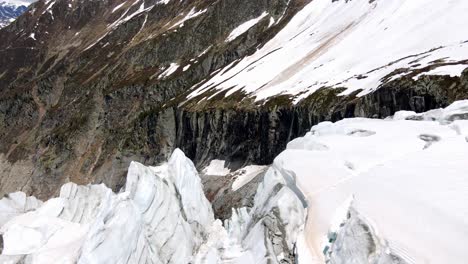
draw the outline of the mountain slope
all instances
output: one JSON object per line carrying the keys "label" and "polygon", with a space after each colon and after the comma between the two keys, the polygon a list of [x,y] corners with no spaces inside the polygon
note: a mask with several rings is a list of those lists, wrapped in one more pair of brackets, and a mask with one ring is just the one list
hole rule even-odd
{"label": "mountain slope", "polygon": [[[58,0],[46,2],[42,1],[36,2],[29,11],[11,25],[0,32],[0,38],[7,41],[0,43],[0,83],[4,88],[0,96],[3,125],[0,129],[3,139],[0,145],[7,176],[2,179],[3,189],[26,184],[13,176],[15,170],[20,170],[25,174],[35,174],[25,177],[39,180],[26,186],[41,186],[37,190],[47,196],[63,183],[71,179],[79,182],[104,181],[114,188],[122,184],[130,160],[146,161],[151,164],[166,159],[176,145],[172,138],[179,132],[173,130],[177,125],[160,122],[156,133],[166,133],[145,143],[145,139],[134,144],[134,139],[144,135],[137,131],[151,127],[143,124],[145,117],[163,107],[168,102],[207,76],[213,71],[228,64],[237,58],[253,52],[258,44],[268,39],[303,5],[302,1],[194,1],[170,1],[166,4],[158,1],[127,1],[123,2]],[[268,21],[250,29],[244,38],[227,44],[223,41],[235,27],[267,11],[280,22],[275,26],[268,27]],[[103,175],[102,179],[91,179],[92,175]],[[35,157],[30,155],[38,150],[41,154]],[[40,170],[30,169],[40,163]],[[103,171],[95,174],[90,173],[98,169]],[[114,176],[109,175],[109,171],[116,171]]]}
{"label": "mountain slope", "polygon": [[348,88],[342,94],[350,94],[360,89],[359,97],[375,90],[382,84],[404,76],[416,79],[423,75],[444,75],[459,76],[464,69],[468,67],[468,46],[466,36],[468,32],[463,25],[467,22],[463,15],[468,9],[467,1],[433,2],[428,12],[418,12],[429,3],[422,0],[408,2],[403,0],[390,2],[382,1],[339,1],[315,0],[298,13],[290,23],[253,55],[236,62],[222,70],[198,88],[189,98],[194,97],[210,89],[215,89],[219,93],[227,89],[227,95],[234,93],[239,89],[259,100],[280,94],[292,95],[296,103],[323,87],[337,88],[341,87]]}
{"label": "mountain slope", "polygon": [[[216,158],[229,161],[234,168],[247,163],[270,164],[291,139],[304,135],[312,125],[325,120],[337,120],[347,117],[386,117],[399,110],[423,111],[447,105],[454,101],[468,97],[468,72],[462,73],[467,57],[461,24],[465,23],[465,16],[459,15],[468,6],[462,1],[454,1],[449,4],[438,1],[430,2],[434,12],[424,13],[417,11],[428,5],[427,1],[348,1],[302,0],[246,1],[174,1],[139,0],[119,1],[52,0],[37,2],[23,15],[0,33],[0,72],[0,168],[5,176],[0,179],[0,194],[21,190],[45,199],[57,192],[61,185],[71,181],[79,183],[105,183],[115,191],[123,186],[128,165],[134,160],[154,165],[167,159],[174,148],[179,147],[201,168]],[[421,31],[415,30],[425,23],[431,24]],[[408,21],[409,27],[403,27],[400,21]]]}
{"label": "mountain slope", "polygon": [[19,16],[27,10],[27,3],[26,5],[22,4],[18,4],[20,5],[4,2],[0,2],[0,28],[7,26],[9,24],[13,21]]}

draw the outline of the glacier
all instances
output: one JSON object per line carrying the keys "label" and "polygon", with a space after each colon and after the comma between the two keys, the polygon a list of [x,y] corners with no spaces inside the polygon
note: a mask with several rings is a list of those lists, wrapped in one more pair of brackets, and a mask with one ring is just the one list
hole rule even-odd
{"label": "glacier", "polygon": [[[156,167],[149,167],[133,161],[130,165],[125,186],[117,194],[103,184],[82,186],[71,183],[64,184],[58,196],[44,202],[20,192],[10,194],[0,200],[0,231],[3,241],[0,263],[264,263],[380,263],[461,263],[468,258],[466,247],[468,240],[468,162],[468,100],[456,102],[444,109],[438,109],[423,113],[401,111],[386,120],[359,118],[345,119],[335,123],[323,122],[313,127],[309,133],[292,141],[267,170],[257,189],[252,207],[232,208],[232,216],[223,222],[215,217],[211,205],[205,196],[199,175],[193,163],[177,148],[166,163]],[[216,162],[209,170],[226,170]]]}
{"label": "glacier", "polygon": [[[466,245],[468,241],[468,139],[468,100],[456,102],[444,109],[438,109],[419,114],[409,111],[398,112],[392,117],[384,120],[360,118],[345,119],[336,123],[324,122],[314,126],[306,136],[291,141],[285,150],[275,160],[276,165],[295,173],[297,183],[308,203],[308,215],[304,233],[306,246],[320,263],[368,263],[361,260],[365,259],[370,263],[464,263],[468,256]],[[367,236],[357,236],[363,233]]]}
{"label": "glacier", "polygon": [[136,162],[130,164],[125,187],[121,192],[115,193],[104,185],[79,186],[73,183],[67,183],[61,189],[59,197],[51,199],[43,203],[20,192],[11,194],[0,200],[1,229],[4,245],[0,259],[0,263],[52,263],[104,263],[267,263],[274,259],[283,259],[284,251],[292,251],[298,234],[302,231],[305,220],[305,211],[301,202],[275,169],[270,170],[256,200],[257,206],[248,212],[247,208],[236,209],[231,219],[225,221],[226,230],[220,220],[215,220],[211,205],[205,197],[198,174],[193,164],[180,150],[176,149],[167,163],[157,167],[148,167]]}

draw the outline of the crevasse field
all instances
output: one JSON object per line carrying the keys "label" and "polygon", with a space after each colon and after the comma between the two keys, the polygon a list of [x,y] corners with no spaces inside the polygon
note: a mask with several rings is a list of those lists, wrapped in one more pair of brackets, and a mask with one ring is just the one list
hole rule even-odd
{"label": "crevasse field", "polygon": [[[180,150],[176,150],[168,162],[158,167],[148,167],[133,162],[129,169],[126,186],[120,193],[114,193],[104,185],[79,186],[72,183],[64,184],[58,197],[43,202],[17,191],[0,200],[0,223],[5,247],[0,258],[0,263],[15,263],[21,259],[29,263],[72,263],[267,263],[275,243],[265,233],[265,222],[273,211],[281,221],[285,244],[298,253],[299,263],[368,263],[462,263],[468,256],[466,245],[468,234],[468,185],[466,179],[468,172],[468,120],[459,120],[468,116],[468,100],[456,102],[445,109],[439,109],[421,114],[404,111],[384,120],[357,118],[343,120],[335,123],[324,122],[314,126],[308,134],[289,143],[287,149],[276,158],[258,188],[252,209],[240,208],[234,210],[231,218],[222,223],[215,219],[210,205],[203,193],[199,176],[193,164]],[[225,173],[225,168],[215,163],[210,169]],[[249,181],[244,179],[236,184],[237,188]],[[369,261],[369,250],[373,252]]]}

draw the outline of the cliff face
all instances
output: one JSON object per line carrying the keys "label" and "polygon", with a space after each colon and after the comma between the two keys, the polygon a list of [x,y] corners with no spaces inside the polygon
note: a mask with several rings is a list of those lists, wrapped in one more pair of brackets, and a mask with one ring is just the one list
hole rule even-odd
{"label": "cliff face", "polygon": [[[196,1],[162,1],[151,0],[113,1],[38,1],[19,19],[0,32],[0,68],[0,194],[21,190],[45,199],[57,193],[59,186],[70,181],[80,184],[104,182],[116,191],[122,187],[129,163],[133,160],[155,165],[167,158],[174,148],[181,148],[200,168],[215,157],[239,164],[248,163],[269,164],[291,139],[305,134],[312,125],[324,120],[337,120],[353,116],[386,117],[398,110],[424,111],[443,106],[468,96],[467,72],[460,76],[438,75],[414,78],[417,73],[429,72],[435,68],[455,64],[463,66],[465,62],[460,59],[434,62],[432,68],[394,70],[374,92],[358,96],[358,90],[341,96],[347,86],[325,85],[312,93],[295,94],[279,93],[263,99],[243,90],[217,90],[217,86],[205,88],[212,78],[237,67],[264,48],[268,49],[289,25],[310,8],[309,1],[297,0],[250,1],[246,0]],[[311,13],[305,21],[321,14]],[[256,71],[256,66],[244,71]],[[344,7],[349,4],[338,0]]]}
{"label": "cliff face", "polygon": [[[121,157],[126,142],[131,139],[132,129],[141,116],[156,108],[160,108],[171,99],[181,94],[214,71],[252,52],[275,33],[303,5],[303,1],[170,1],[166,4],[155,1],[39,1],[24,15],[12,24],[0,31],[0,55],[0,84],[2,88],[0,96],[0,146],[2,170],[2,194],[19,188],[43,198],[54,194],[60,185],[71,180],[80,183],[103,181],[109,184],[122,181],[130,159],[141,160],[156,154],[140,151]],[[277,25],[269,25],[267,17],[241,37],[231,42],[224,41],[233,29],[267,11],[269,16],[278,20]],[[93,171],[98,171],[99,179],[91,175]],[[175,133],[169,128],[165,128],[166,133]],[[168,148],[157,152],[170,153]],[[160,156],[152,159],[160,162]]]}
{"label": "cliff face", "polygon": [[447,106],[451,102],[468,97],[468,71],[460,77],[438,76],[429,76],[416,81],[404,78],[386,84],[375,92],[361,97],[353,95],[339,97],[340,89],[322,89],[296,104],[292,104],[287,98],[277,97],[254,107],[239,107],[235,97],[213,98],[201,107],[199,103],[155,110],[140,117],[132,130],[132,135],[126,148],[164,155],[167,150],[177,146],[182,149],[198,164],[205,164],[216,157],[234,162],[247,162],[264,165],[271,164],[274,158],[284,149],[289,141],[306,133],[313,125],[326,120],[337,121],[344,118],[358,117],[385,118],[400,110],[408,110],[420,112]]}

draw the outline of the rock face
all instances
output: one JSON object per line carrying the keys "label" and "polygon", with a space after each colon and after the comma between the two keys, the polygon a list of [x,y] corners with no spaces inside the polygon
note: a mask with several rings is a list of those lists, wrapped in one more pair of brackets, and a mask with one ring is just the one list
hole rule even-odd
{"label": "rock face", "polygon": [[[158,146],[158,152],[149,151],[147,147],[136,150],[129,145],[136,133],[132,128],[148,125],[139,121],[145,116],[166,108],[165,105],[217,69],[254,51],[257,46],[271,37],[303,5],[303,1],[167,1],[128,1],[124,3],[111,1],[38,1],[22,17],[0,32],[0,82],[2,89],[0,96],[0,143],[2,179],[1,194],[20,189],[43,198],[56,194],[59,186],[71,180],[78,183],[105,182],[115,190],[121,188],[130,161],[135,160],[153,164],[165,160],[176,146],[175,141],[164,138],[149,139],[145,145]],[[234,41],[224,42],[225,38],[239,25],[265,12],[279,21],[270,27],[267,17]],[[167,126],[161,124],[156,132],[175,136],[176,122],[167,122]],[[174,118],[170,113],[161,112],[163,120]],[[157,127],[147,127],[152,131]]]}
{"label": "rock face", "polygon": [[[269,48],[277,35],[282,36],[287,25],[302,17],[306,21],[317,16],[307,0],[241,1],[177,1],[137,0],[123,1],[54,0],[35,2],[24,15],[0,32],[0,152],[0,195],[20,190],[44,199],[58,194],[60,186],[71,181],[81,184],[104,183],[116,192],[123,187],[128,166],[132,160],[154,165],[166,160],[175,148],[181,148],[199,169],[215,158],[241,163],[270,164],[290,140],[305,134],[312,125],[324,120],[337,120],[347,117],[386,117],[399,110],[423,111],[447,105],[455,100],[467,98],[467,73],[451,77],[447,75],[415,76],[442,66],[465,65],[457,54],[457,62],[439,61],[424,69],[395,69],[375,92],[360,96],[357,91],[345,96],[339,96],[345,88],[324,86],[299,100],[286,93],[279,93],[261,100],[241,89],[235,91],[206,89],[194,96],[194,92],[220,74],[242,64],[265,46]],[[334,3],[344,8],[353,7],[357,1],[345,2],[339,1]],[[365,8],[372,8],[376,4],[365,1]]]}

